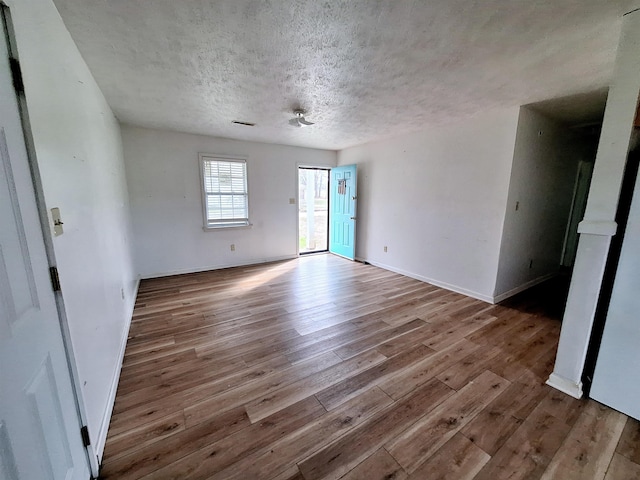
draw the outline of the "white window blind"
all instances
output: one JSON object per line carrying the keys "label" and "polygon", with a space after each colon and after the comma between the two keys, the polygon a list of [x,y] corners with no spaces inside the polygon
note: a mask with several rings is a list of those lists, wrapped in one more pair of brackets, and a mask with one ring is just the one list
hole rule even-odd
{"label": "white window blind", "polygon": [[203,186],[203,195],[205,228],[213,228],[249,225],[248,210],[247,169],[245,160],[203,155],[201,154],[201,167]]}

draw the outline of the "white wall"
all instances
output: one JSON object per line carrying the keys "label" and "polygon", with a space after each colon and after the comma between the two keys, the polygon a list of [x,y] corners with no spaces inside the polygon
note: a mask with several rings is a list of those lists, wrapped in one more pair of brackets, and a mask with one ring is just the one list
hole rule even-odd
{"label": "white wall", "polygon": [[[149,277],[219,268],[289,258],[297,254],[297,204],[289,204],[289,198],[297,198],[297,164],[324,166],[335,166],[336,152],[241,141],[134,127],[124,125],[122,131],[134,233],[137,271],[144,277]],[[203,219],[198,156],[199,152],[243,156],[247,157],[250,227],[209,231],[203,231]],[[235,244],[235,251],[230,250],[230,244]]]}
{"label": "white wall", "polygon": [[637,177],[619,261],[603,334],[589,396],[640,421],[640,405],[638,401],[640,394],[640,352],[637,347],[640,342],[640,329],[638,323],[638,313],[640,309],[640,297],[638,293],[640,283],[638,273],[640,269],[640,182]]}
{"label": "white wall", "polygon": [[516,134],[518,107],[481,114],[461,122],[380,142],[372,143],[343,150],[338,155],[339,165],[358,163],[357,256],[371,263],[491,302],[497,271],[498,257]]}
{"label": "white wall", "polygon": [[584,151],[580,139],[566,127],[526,107],[522,107],[520,111],[503,232],[495,294],[498,301],[548,278],[559,271],[565,234],[568,223],[578,165]]}
{"label": "white wall", "polygon": [[53,207],[60,207],[65,233],[53,240],[68,323],[92,441],[101,449],[105,438],[134,300],[136,282],[132,263],[129,209],[119,125],[50,0],[14,0],[9,2],[15,28],[38,164],[42,178],[47,211]]}

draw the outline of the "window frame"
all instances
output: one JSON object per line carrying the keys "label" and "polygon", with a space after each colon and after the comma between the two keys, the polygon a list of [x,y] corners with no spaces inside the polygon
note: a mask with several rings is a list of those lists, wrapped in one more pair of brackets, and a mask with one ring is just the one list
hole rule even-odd
{"label": "window frame", "polygon": [[[203,231],[212,231],[233,228],[246,228],[252,226],[249,219],[249,190],[248,167],[247,157],[204,153],[199,153],[200,186],[201,192],[203,223]],[[240,163],[244,165],[245,192],[244,193],[247,213],[247,218],[240,220],[227,220],[220,219],[216,222],[210,222],[207,207],[208,204],[207,199],[208,194],[205,185],[205,162]]]}

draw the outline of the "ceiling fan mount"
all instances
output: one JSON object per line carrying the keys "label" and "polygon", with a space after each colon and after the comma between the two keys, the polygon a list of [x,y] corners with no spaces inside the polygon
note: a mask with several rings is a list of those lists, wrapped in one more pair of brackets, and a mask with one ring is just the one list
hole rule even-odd
{"label": "ceiling fan mount", "polygon": [[314,122],[310,122],[305,119],[305,111],[301,109],[295,109],[293,112],[295,116],[288,121],[290,125],[298,127],[302,127],[314,125]]}

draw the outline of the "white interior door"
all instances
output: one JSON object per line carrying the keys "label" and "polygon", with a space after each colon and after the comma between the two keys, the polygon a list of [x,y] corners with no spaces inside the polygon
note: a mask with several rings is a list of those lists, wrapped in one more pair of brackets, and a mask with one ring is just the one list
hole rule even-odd
{"label": "white interior door", "polygon": [[597,359],[590,396],[595,399],[640,421],[640,238],[640,177],[637,177],[619,261],[599,353]]}
{"label": "white interior door", "polygon": [[593,173],[594,162],[579,161],[578,170],[575,183],[569,221],[565,235],[565,239],[562,256],[562,266],[570,267],[574,266],[578,243],[578,225],[584,217],[590,184]]}
{"label": "white interior door", "polygon": [[1,6],[3,30],[0,41],[0,298],[0,479],[5,480],[23,479],[86,480],[90,477],[87,455],[80,434],[80,424],[54,295],[49,275],[49,268],[16,96],[13,86],[7,41],[6,9]]}

